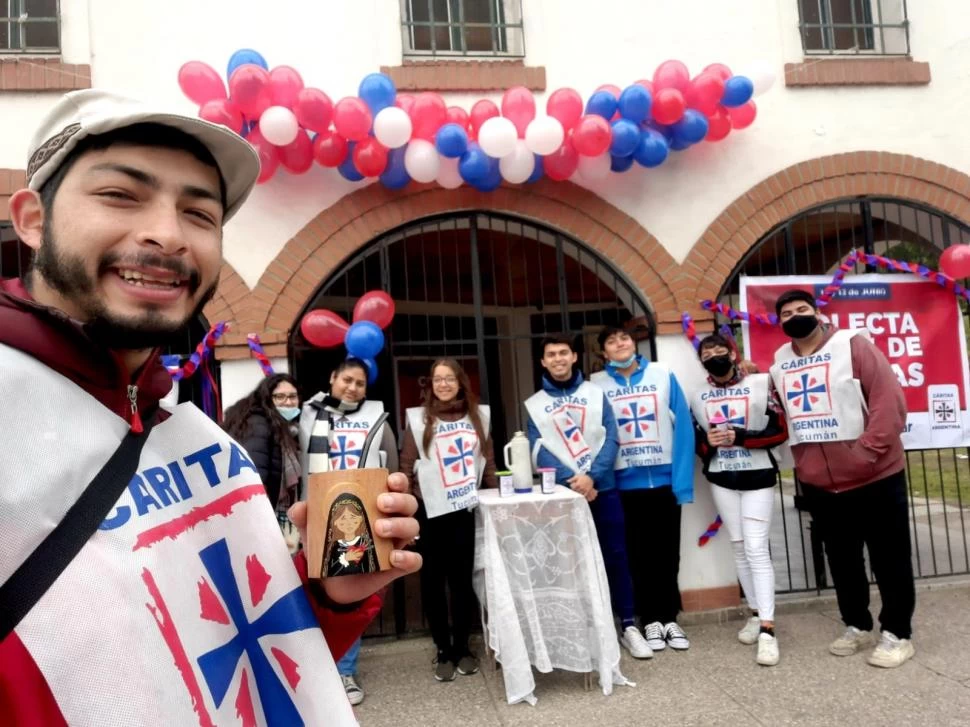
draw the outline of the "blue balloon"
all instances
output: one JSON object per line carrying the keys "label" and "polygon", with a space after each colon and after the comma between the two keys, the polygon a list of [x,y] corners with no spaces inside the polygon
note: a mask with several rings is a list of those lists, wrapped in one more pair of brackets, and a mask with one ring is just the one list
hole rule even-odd
{"label": "blue balloon", "polygon": [[752,98],[754,90],[753,83],[749,78],[742,76],[733,76],[724,83],[724,90],[721,100],[721,104],[729,108],[742,106]]}
{"label": "blue balloon", "polygon": [[385,170],[379,177],[380,182],[388,189],[396,190],[405,187],[411,180],[404,163],[406,145],[399,148],[390,150],[388,154],[388,161]]}
{"label": "blue balloon", "polygon": [[465,129],[455,123],[446,123],[437,132],[435,138],[436,148],[442,156],[449,158],[460,158],[468,149],[468,135]]}
{"label": "blue balloon", "polygon": [[674,151],[680,152],[685,150],[692,146],[692,143],[684,139],[675,137],[670,143],[669,148]]}
{"label": "blue balloon", "polygon": [[358,95],[369,107],[374,116],[381,110],[393,105],[396,97],[396,89],[390,77],[382,73],[371,73],[362,80],[359,87]]}
{"label": "blue balloon", "polygon": [[261,54],[254,50],[250,49],[240,49],[233,53],[227,65],[227,80],[231,77],[233,73],[240,65],[253,64],[267,70],[269,69],[268,64]]}
{"label": "blue balloon", "polygon": [[586,106],[585,113],[588,114],[598,115],[610,121],[617,111],[618,103],[617,99],[608,91],[596,91],[589,99]]}
{"label": "blue balloon", "polygon": [[641,130],[653,130],[662,135],[668,144],[673,140],[673,136],[672,127],[670,126],[659,124],[653,121],[651,121],[641,126]]}
{"label": "blue balloon", "polygon": [[364,177],[356,168],[353,161],[353,153],[356,146],[356,142],[349,142],[347,155],[345,159],[337,168],[338,172],[347,180],[352,182],[361,181]]}
{"label": "blue balloon", "polygon": [[618,104],[618,109],[622,117],[638,124],[644,121],[649,115],[652,105],[652,97],[648,90],[638,84],[630,85],[621,93]]}
{"label": "blue balloon", "polygon": [[526,181],[526,183],[532,183],[536,182],[544,176],[543,157],[535,153],[535,163],[533,172]]}
{"label": "blue balloon", "polygon": [[345,345],[348,352],[351,356],[365,360],[375,358],[384,347],[384,334],[378,325],[370,321],[360,321],[351,325],[345,335]]}
{"label": "blue balloon", "polygon": [[612,140],[610,148],[611,155],[618,157],[627,157],[633,154],[640,140],[640,130],[637,124],[627,119],[618,119],[611,124],[612,132]]}
{"label": "blue balloon", "polygon": [[459,173],[462,179],[467,183],[474,186],[477,183],[484,180],[488,174],[490,169],[489,158],[477,143],[470,143],[467,151],[461,157],[459,163]]}
{"label": "blue balloon", "polygon": [[611,170],[614,172],[620,173],[628,171],[632,166],[635,160],[633,156],[624,156],[626,157],[611,156]]}
{"label": "blue balloon", "polygon": [[672,125],[672,130],[675,142],[694,144],[704,140],[707,134],[709,126],[707,118],[700,112],[693,109],[688,109],[685,113],[681,120]]}
{"label": "blue balloon", "polygon": [[479,191],[484,192],[490,192],[495,190],[501,185],[502,181],[498,159],[493,158],[486,156],[489,161],[489,167],[485,178],[472,185]]}
{"label": "blue balloon", "polygon": [[376,382],[378,375],[378,367],[376,361],[372,358],[362,359],[367,368],[367,375],[368,385],[372,385]]}
{"label": "blue balloon", "polygon": [[634,159],[643,166],[650,168],[658,166],[666,160],[669,152],[668,141],[662,133],[654,129],[650,128],[642,131],[640,141],[634,154]]}

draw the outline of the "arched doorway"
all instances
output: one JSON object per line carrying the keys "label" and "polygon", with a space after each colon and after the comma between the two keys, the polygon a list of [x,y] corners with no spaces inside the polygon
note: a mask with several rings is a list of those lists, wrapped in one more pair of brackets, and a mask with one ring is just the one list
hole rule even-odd
{"label": "arched doorway", "polygon": [[[762,237],[739,262],[719,292],[719,301],[738,309],[741,276],[796,275],[831,275],[844,258],[854,249],[937,268],[940,253],[951,244],[970,244],[970,227],[954,217],[920,203],[890,197],[870,196],[840,200],[810,208],[782,222]],[[963,449],[907,451],[907,473],[910,487],[914,569],[920,579],[970,573],[970,499],[970,451]],[[779,524],[771,538],[779,592],[819,590],[829,585],[820,543],[812,534],[808,517],[801,511],[797,480],[792,472],[781,473],[781,513],[775,513]],[[735,328],[740,343],[740,323],[719,319]],[[859,263],[855,272],[876,272]],[[961,301],[968,327],[968,307]]]}

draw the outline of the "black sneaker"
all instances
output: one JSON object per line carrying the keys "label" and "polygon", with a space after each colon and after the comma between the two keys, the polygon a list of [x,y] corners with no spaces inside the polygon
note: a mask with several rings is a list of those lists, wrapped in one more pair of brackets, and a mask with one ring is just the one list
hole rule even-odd
{"label": "black sneaker", "polygon": [[480,667],[479,661],[476,657],[469,653],[462,657],[457,664],[457,670],[460,675],[472,675],[478,672]]}
{"label": "black sneaker", "polygon": [[436,666],[434,673],[434,678],[438,681],[444,682],[449,681],[453,681],[456,677],[456,666],[448,657],[445,652],[439,651],[433,662]]}

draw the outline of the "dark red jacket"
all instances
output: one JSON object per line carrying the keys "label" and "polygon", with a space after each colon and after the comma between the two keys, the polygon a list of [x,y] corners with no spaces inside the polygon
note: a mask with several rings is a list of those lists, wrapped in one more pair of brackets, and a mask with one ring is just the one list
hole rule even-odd
{"label": "dark red jacket", "polygon": [[[133,419],[128,393],[129,383],[138,385],[138,407],[140,412],[153,410],[172,387],[171,377],[162,365],[156,351],[136,377],[130,377],[118,355],[91,342],[81,326],[60,312],[34,302],[20,280],[2,280],[0,284],[0,343],[28,354],[72,381],[132,425]],[[0,724],[14,724],[19,726],[64,725],[65,721],[43,675],[15,632],[0,643]],[[339,612],[322,605],[308,587],[308,594],[334,658],[339,658],[380,611],[381,599],[375,595],[353,610]],[[301,551],[294,563],[303,581],[307,583],[306,563]],[[12,433],[5,432],[3,446],[11,446]],[[31,436],[29,425],[21,436]]]}

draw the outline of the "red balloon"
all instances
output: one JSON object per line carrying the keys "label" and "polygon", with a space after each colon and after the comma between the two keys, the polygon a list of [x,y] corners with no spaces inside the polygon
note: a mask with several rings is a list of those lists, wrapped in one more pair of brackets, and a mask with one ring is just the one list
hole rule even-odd
{"label": "red balloon", "polygon": [[470,117],[468,113],[463,108],[456,106],[451,106],[447,108],[446,115],[446,123],[453,123],[458,125],[467,131],[469,129]]}
{"label": "red balloon", "polygon": [[706,141],[715,142],[719,141],[727,137],[731,130],[731,120],[726,109],[719,106],[715,112],[709,116],[708,123],[709,123],[708,132],[705,138]]}
{"label": "red balloon", "polygon": [[257,128],[253,128],[247,136],[247,141],[251,144],[258,153],[260,164],[260,173],[257,180],[257,184],[262,184],[270,180],[276,172],[280,164],[280,158],[278,148],[264,139]]}
{"label": "red balloon", "polygon": [[953,244],[946,248],[940,256],[939,266],[941,271],[948,276],[956,280],[968,277],[970,277],[970,245],[962,244]]}
{"label": "red balloon", "polygon": [[224,98],[222,99],[216,99],[206,102],[200,109],[199,114],[200,118],[213,123],[225,126],[238,134],[241,132],[244,121],[242,113],[232,102]]}
{"label": "red balloon", "polygon": [[446,121],[447,115],[447,110],[444,100],[439,94],[431,92],[425,92],[418,95],[414,100],[411,110],[408,112],[412,121],[412,138],[433,141],[436,133]]}
{"label": "red balloon", "polygon": [[388,159],[388,150],[372,136],[362,142],[358,143],[353,152],[354,165],[360,173],[366,177],[376,177],[383,173],[386,168]]}
{"label": "red balloon", "polygon": [[547,114],[560,122],[567,133],[576,125],[583,113],[584,107],[582,98],[577,91],[571,88],[562,88],[552,92],[547,101]]}
{"label": "red balloon", "polygon": [[614,97],[618,99],[622,91],[619,87],[613,84],[603,84],[596,88],[594,92],[605,91],[611,93]]}
{"label": "red balloon", "polygon": [[349,325],[337,314],[329,310],[315,310],[307,313],[302,319],[300,328],[304,337],[311,345],[323,348],[333,347],[342,344]]}
{"label": "red balloon", "polygon": [[293,68],[288,66],[278,66],[270,71],[270,91],[273,104],[293,109],[298,101],[299,92],[304,88],[303,80],[299,73]]}
{"label": "red balloon", "polygon": [[724,83],[719,76],[713,73],[703,73],[692,80],[684,97],[687,107],[698,110],[708,116],[712,115],[718,108],[724,89]]}
{"label": "red balloon", "polygon": [[478,132],[484,122],[489,119],[500,115],[499,109],[496,104],[489,100],[484,99],[475,103],[472,107],[470,114],[470,119],[472,134],[477,137]]}
{"label": "red balloon", "polygon": [[534,96],[530,90],[521,86],[509,88],[503,95],[501,108],[502,116],[512,121],[516,128],[519,138],[524,138],[527,126],[536,116],[536,106]]}
{"label": "red balloon", "polygon": [[669,88],[676,89],[682,93],[686,92],[690,82],[690,77],[688,68],[682,61],[671,60],[663,63],[656,69],[653,80],[655,87],[658,91]]}
{"label": "red balloon", "polygon": [[573,145],[579,154],[592,157],[599,156],[609,148],[612,140],[612,134],[609,122],[600,116],[592,114],[583,116],[576,125],[572,135]]}
{"label": "red balloon", "polygon": [[337,132],[346,139],[352,141],[362,141],[368,138],[372,123],[372,117],[369,109],[364,101],[356,97],[346,97],[337,102],[334,108],[333,117],[334,126]]}
{"label": "red balloon", "polygon": [[279,149],[279,159],[283,167],[296,174],[303,174],[311,168],[314,160],[313,145],[306,131],[301,129],[293,142]]}
{"label": "red balloon", "polygon": [[230,97],[234,104],[248,119],[258,119],[267,108],[272,105],[272,98],[269,87],[269,73],[264,69],[253,64],[244,64],[235,70],[229,80]]}
{"label": "red balloon", "polygon": [[217,71],[207,64],[200,61],[190,61],[182,65],[178,73],[178,82],[181,89],[186,96],[198,105],[203,105],[210,101],[227,98],[226,88]]}
{"label": "red balloon", "polygon": [[724,81],[733,76],[731,69],[726,65],[719,63],[713,63],[703,69],[703,73],[712,73],[720,78]]}
{"label": "red balloon", "polygon": [[756,118],[757,110],[754,101],[750,101],[742,106],[728,109],[728,113],[732,124],[732,128],[738,130],[746,128],[752,124]]}
{"label": "red balloon", "polygon": [[390,295],[383,291],[370,291],[361,296],[353,310],[353,322],[371,321],[383,329],[390,325],[395,314],[395,304]]}
{"label": "red balloon", "polygon": [[410,115],[415,99],[413,95],[407,94],[398,94],[395,99],[394,105],[402,109]]}
{"label": "red balloon", "polygon": [[663,125],[672,125],[682,118],[686,109],[686,103],[681,92],[673,88],[660,88],[656,93],[653,101],[652,114],[654,120]]}
{"label": "red balloon", "polygon": [[324,167],[335,168],[341,164],[346,158],[349,146],[347,140],[335,132],[325,131],[316,136],[312,143],[314,159]]}
{"label": "red balloon", "polygon": [[327,94],[317,88],[302,88],[298,93],[293,109],[299,123],[303,128],[320,133],[328,131],[332,119],[333,109],[332,101]]}
{"label": "red balloon", "polygon": [[563,181],[569,179],[578,168],[579,156],[570,138],[567,138],[559,149],[551,154],[543,157],[544,174],[555,181]]}
{"label": "red balloon", "polygon": [[655,88],[652,80],[642,79],[635,81],[635,85],[639,85],[647,90],[651,94],[651,98],[655,93]]}

